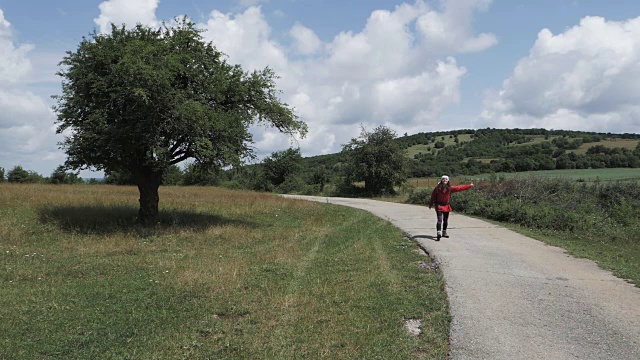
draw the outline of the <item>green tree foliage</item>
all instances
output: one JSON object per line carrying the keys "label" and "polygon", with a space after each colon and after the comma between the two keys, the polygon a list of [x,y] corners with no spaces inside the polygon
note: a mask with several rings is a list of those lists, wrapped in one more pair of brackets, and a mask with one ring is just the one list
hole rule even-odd
{"label": "green tree foliage", "polygon": [[274,186],[278,186],[284,183],[288,178],[297,174],[300,168],[301,157],[300,148],[289,148],[289,149],[272,153],[271,156],[266,157],[263,161],[263,166],[266,180]]}
{"label": "green tree foliage", "polygon": [[165,185],[180,185],[182,184],[184,175],[182,170],[178,166],[174,164],[174,165],[169,166],[163,177],[163,181],[162,184]]}
{"label": "green tree foliage", "polygon": [[14,183],[37,183],[44,182],[45,179],[39,174],[35,172],[26,170],[22,168],[22,167],[18,165],[11,170],[7,173],[7,181]]}
{"label": "green tree foliage", "polygon": [[402,184],[405,179],[406,149],[402,149],[396,141],[396,132],[384,126],[380,126],[368,133],[363,127],[359,138],[352,139],[350,143],[343,145],[342,152],[346,160],[345,177],[349,183],[360,181],[365,181],[365,191],[370,194],[375,195],[394,192],[393,186]]}
{"label": "green tree foliage", "polygon": [[204,164],[191,162],[185,168],[184,173],[182,177],[182,185],[191,185],[206,186],[217,185],[219,184],[218,171],[213,168],[205,166]]}
{"label": "green tree foliage", "polygon": [[306,134],[306,125],[296,117],[292,109],[277,98],[274,72],[268,68],[250,73],[244,72],[240,66],[228,64],[223,54],[208,43],[204,43],[194,23],[185,19],[176,19],[176,26],[155,29],[140,25],[130,30],[113,26],[110,34],[103,35],[94,32],[82,40],[75,52],[69,51],[60,64],[63,68],[57,73],[63,78],[62,95],[57,96],[58,133],[71,133],[61,145],[68,155],[66,166],[76,169],[91,168],[108,172],[129,172],[140,192],[139,220],[144,225],[155,225],[158,217],[158,189],[169,167],[188,159],[213,168],[239,164],[243,156],[252,156],[250,126],[256,123],[274,127],[285,134]]}
{"label": "green tree foliage", "polygon": [[132,174],[128,170],[124,169],[122,170],[111,170],[113,171],[107,170],[105,172],[104,183],[111,185],[135,185],[135,180]]}
{"label": "green tree foliage", "polygon": [[317,167],[312,171],[310,179],[310,183],[319,186],[319,192],[323,192],[326,184],[330,181],[331,177],[329,173],[329,169],[327,169],[325,165],[320,165],[322,166]]}
{"label": "green tree foliage", "polygon": [[53,171],[48,181],[49,183],[54,184],[72,184],[83,183],[83,180],[75,173],[67,172],[64,166],[60,165]]}
{"label": "green tree foliage", "polygon": [[0,183],[5,181],[5,172],[4,168],[0,167]]}

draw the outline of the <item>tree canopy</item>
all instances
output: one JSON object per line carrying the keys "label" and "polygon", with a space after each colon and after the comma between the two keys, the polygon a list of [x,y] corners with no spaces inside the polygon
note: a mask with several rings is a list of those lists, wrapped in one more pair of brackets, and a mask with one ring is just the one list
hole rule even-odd
{"label": "tree canopy", "polygon": [[270,182],[274,186],[278,186],[285,182],[289,176],[299,171],[302,157],[299,148],[289,148],[289,149],[272,153],[271,156],[266,157],[263,162],[266,180]]}
{"label": "tree canopy", "polygon": [[346,178],[349,183],[356,181],[364,181],[366,192],[372,195],[394,192],[393,186],[402,184],[406,177],[405,167],[406,163],[406,151],[395,141],[397,133],[385,126],[379,126],[371,132],[362,129],[360,137],[352,139],[350,143],[343,145],[343,153],[347,164],[345,168]]}
{"label": "tree canopy", "polygon": [[61,145],[68,155],[65,166],[75,169],[94,168],[98,170],[126,172],[131,174],[140,191],[140,222],[150,226],[157,220],[158,200],[157,190],[169,166],[191,158],[195,163],[214,168],[240,164],[242,158],[253,156],[252,137],[248,127],[254,124],[271,126],[286,134],[305,136],[307,128],[290,107],[278,99],[275,83],[276,76],[270,68],[248,74],[240,66],[227,63],[224,55],[211,44],[203,42],[200,32],[193,23],[185,19],[177,19],[174,26],[164,25],[157,29],[139,25],[132,29],[113,26],[110,34],[99,34],[95,31],[81,41],[76,51],[68,51],[61,63],[62,95],[56,97],[57,132],[67,135]]}

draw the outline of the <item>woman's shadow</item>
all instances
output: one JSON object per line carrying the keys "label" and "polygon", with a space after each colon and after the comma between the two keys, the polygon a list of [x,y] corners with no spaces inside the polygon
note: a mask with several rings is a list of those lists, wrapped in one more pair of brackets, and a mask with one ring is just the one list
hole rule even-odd
{"label": "woman's shadow", "polygon": [[421,239],[427,239],[435,241],[437,241],[437,240],[436,236],[426,235],[416,235],[411,237],[412,240]]}
{"label": "woman's shadow", "polygon": [[[138,220],[138,208],[132,206],[118,205],[98,205],[92,206],[84,205],[82,206],[52,206],[40,209],[39,214],[39,220],[45,224],[53,224],[63,230],[85,234],[109,234],[121,232],[139,231],[143,230]],[[180,210],[161,210],[159,212],[159,221],[152,229],[158,230],[179,229],[188,229],[198,231],[203,231],[211,227],[229,225],[256,227],[258,224],[248,221],[228,218],[211,214]]]}

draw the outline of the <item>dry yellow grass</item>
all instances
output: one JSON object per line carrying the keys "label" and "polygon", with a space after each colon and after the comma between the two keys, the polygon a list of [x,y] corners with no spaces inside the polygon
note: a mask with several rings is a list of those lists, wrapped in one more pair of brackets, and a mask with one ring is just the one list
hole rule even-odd
{"label": "dry yellow grass", "polygon": [[[150,229],[137,225],[138,191],[135,187],[100,185],[34,185],[0,184],[0,253],[7,271],[0,274],[0,283],[8,287],[0,298],[0,333],[9,334],[0,350],[0,358],[45,358],[55,353],[65,358],[280,358],[330,356],[337,358],[406,358],[415,348],[432,347],[433,358],[443,357],[447,350],[448,316],[441,274],[421,271],[416,264],[429,259],[419,257],[409,248],[413,245],[392,225],[365,212],[265,194],[208,187],[160,187],[160,224]],[[400,331],[404,317],[426,317],[436,314],[428,340],[408,338]]]}

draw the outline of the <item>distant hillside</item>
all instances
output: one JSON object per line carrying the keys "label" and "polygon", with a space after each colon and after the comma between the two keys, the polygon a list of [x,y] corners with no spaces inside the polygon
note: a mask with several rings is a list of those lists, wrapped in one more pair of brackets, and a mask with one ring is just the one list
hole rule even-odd
{"label": "distant hillside", "polygon": [[[609,168],[633,168],[640,167],[640,134],[621,134],[539,129],[494,129],[489,128],[476,130],[467,129],[442,132],[421,133],[400,137],[396,139],[408,152],[410,177],[427,177],[445,173],[453,175],[472,175],[495,172],[513,172],[564,169]],[[303,158],[302,170],[307,172],[320,170],[330,175],[338,172],[341,162],[340,153]]]}

